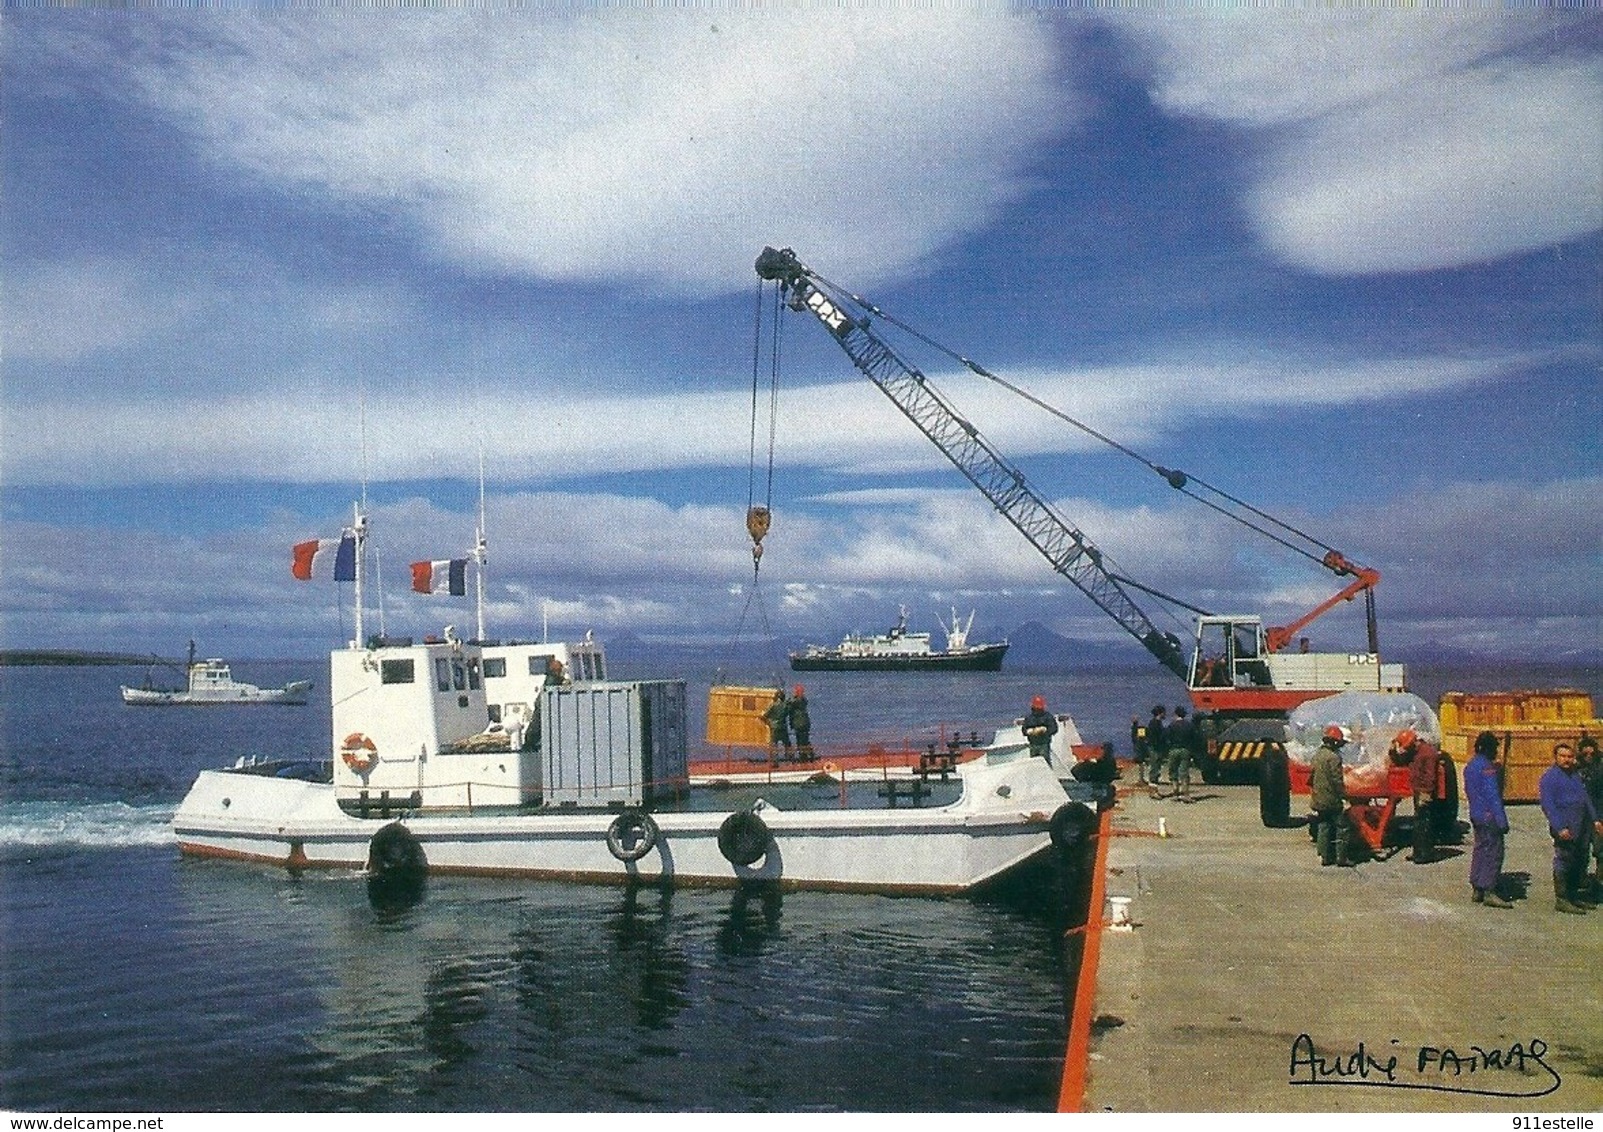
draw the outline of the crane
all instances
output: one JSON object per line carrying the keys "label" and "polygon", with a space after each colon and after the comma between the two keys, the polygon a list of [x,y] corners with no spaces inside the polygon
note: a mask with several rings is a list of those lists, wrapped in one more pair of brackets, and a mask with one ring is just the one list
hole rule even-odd
{"label": "crane", "polygon": [[[764,248],[754,264],[760,282],[776,284],[786,307],[815,317],[852,361],[1065,579],[1072,583],[1183,681],[1196,707],[1227,719],[1280,719],[1299,702],[1351,688],[1401,690],[1402,666],[1380,664],[1374,595],[1380,574],[1305,532],[1187,473],[1154,463],[960,355],[946,350],[865,300],[816,274],[789,249]],[[1114,571],[1096,544],[1041,496],[1019,469],[1002,456],[936,387],[876,330],[875,321],[888,321],[949,355],[975,373],[997,383],[1146,465],[1172,487],[1350,580],[1340,591],[1288,625],[1265,627],[1257,615],[1214,615]],[[1365,654],[1292,652],[1286,648],[1311,621],[1360,595],[1364,596],[1369,650]],[[1196,647],[1188,662],[1178,636],[1158,629],[1130,594],[1134,590],[1180,605],[1198,615]]]}

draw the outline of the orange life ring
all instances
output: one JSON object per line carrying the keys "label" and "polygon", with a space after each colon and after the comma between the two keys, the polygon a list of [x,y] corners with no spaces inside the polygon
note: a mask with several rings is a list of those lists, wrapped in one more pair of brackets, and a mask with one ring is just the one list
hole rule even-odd
{"label": "orange life ring", "polygon": [[372,739],[359,732],[353,732],[345,738],[342,745],[341,756],[348,768],[360,775],[366,775],[378,763],[378,754],[376,746]]}

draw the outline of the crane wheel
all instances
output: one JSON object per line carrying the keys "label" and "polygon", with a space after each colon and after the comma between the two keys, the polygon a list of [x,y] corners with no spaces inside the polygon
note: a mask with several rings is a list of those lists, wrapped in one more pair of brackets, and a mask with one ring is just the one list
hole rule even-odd
{"label": "crane wheel", "polygon": [[1287,754],[1282,746],[1275,744],[1266,747],[1260,759],[1260,776],[1259,799],[1262,824],[1268,828],[1287,828],[1292,824],[1290,818],[1290,780]]}

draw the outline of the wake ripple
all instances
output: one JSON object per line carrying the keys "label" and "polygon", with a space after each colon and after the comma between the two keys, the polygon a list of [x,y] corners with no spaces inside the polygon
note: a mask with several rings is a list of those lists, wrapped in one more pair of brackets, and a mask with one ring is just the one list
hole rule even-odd
{"label": "wake ripple", "polygon": [[57,847],[109,848],[170,845],[175,841],[170,825],[173,812],[171,805],[131,805],[119,802],[81,803],[54,801],[0,802],[0,849]]}

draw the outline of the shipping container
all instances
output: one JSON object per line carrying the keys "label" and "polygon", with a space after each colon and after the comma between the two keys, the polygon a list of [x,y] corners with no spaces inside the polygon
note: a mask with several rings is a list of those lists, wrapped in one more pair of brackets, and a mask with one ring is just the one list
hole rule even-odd
{"label": "shipping container", "polygon": [[637,682],[601,682],[547,687],[543,694],[544,736],[544,804],[548,806],[609,807],[638,806],[679,796],[687,788],[688,754],[685,721],[685,684],[681,681],[641,681]]}

